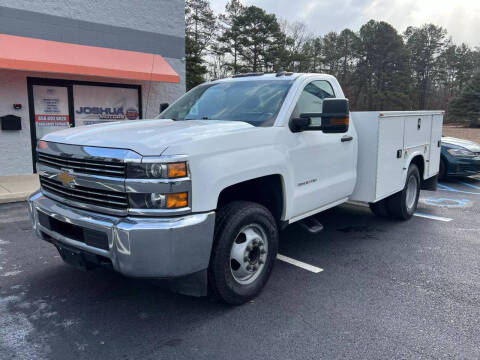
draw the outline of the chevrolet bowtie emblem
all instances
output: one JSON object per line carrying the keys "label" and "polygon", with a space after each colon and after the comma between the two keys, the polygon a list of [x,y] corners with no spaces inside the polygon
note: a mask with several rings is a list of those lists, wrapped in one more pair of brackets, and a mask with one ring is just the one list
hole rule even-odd
{"label": "chevrolet bowtie emblem", "polygon": [[64,186],[72,186],[75,178],[74,175],[69,173],[65,171],[63,171],[57,175],[57,179],[61,181]]}

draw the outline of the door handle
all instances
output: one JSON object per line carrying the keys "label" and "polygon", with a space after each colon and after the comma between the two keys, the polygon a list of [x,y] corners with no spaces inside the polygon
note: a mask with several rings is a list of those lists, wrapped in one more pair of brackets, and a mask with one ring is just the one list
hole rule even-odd
{"label": "door handle", "polygon": [[353,137],[351,136],[346,135],[341,138],[341,142],[343,142],[352,141],[353,139]]}

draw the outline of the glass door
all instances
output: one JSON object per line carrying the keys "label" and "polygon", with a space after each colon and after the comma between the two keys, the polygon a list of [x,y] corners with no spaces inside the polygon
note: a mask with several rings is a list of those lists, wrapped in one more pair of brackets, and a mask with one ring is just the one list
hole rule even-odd
{"label": "glass door", "polygon": [[73,126],[73,120],[70,116],[69,105],[69,86],[55,86],[33,85],[33,93],[34,115],[35,130],[36,142],[46,134]]}

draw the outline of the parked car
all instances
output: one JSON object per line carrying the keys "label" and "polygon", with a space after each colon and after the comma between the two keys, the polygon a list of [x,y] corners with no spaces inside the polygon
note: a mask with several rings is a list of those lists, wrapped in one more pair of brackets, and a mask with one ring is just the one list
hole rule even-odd
{"label": "parked car", "polygon": [[249,74],[205,83],[188,92],[153,120],[121,122],[62,130],[46,135],[37,145],[41,190],[29,198],[29,209],[37,236],[56,246],[65,262],[85,269],[94,264],[107,265],[127,276],[176,279],[176,291],[198,295],[210,292],[229,304],[241,304],[256,296],[268,280],[277,256],[278,234],[283,227],[299,221],[313,234],[324,228],[311,216],[350,200],[370,203],[374,214],[406,220],[412,216],[417,206],[420,189],[435,189],[439,166],[443,111],[369,112],[351,113],[340,84],[333,76],[318,74]]}
{"label": "parked car", "polygon": [[480,144],[467,140],[450,137],[442,137],[441,157],[439,175],[440,180],[449,177],[461,177],[473,175],[480,173]]}

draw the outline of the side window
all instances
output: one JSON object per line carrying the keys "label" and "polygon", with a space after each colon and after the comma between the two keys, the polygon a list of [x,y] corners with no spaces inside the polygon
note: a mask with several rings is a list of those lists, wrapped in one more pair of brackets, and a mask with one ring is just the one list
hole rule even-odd
{"label": "side window", "polygon": [[[316,80],[318,81],[313,81],[305,86],[300,96],[291,117],[297,117],[304,113],[322,113],[322,107],[323,99],[328,98],[334,98],[335,96],[333,89],[328,81],[322,80]],[[312,118],[312,125],[317,126],[321,126],[321,118]]]}

